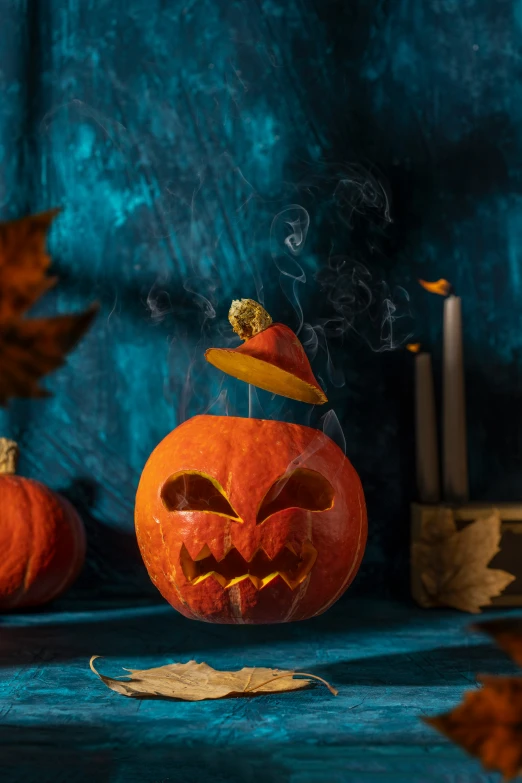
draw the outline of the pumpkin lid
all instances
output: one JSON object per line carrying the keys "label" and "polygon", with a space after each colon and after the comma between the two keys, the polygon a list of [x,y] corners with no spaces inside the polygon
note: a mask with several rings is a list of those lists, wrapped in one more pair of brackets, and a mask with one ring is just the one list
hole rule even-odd
{"label": "pumpkin lid", "polygon": [[206,360],[217,368],[238,379],[273,393],[293,399],[313,404],[322,404],[327,402],[327,397],[315,378],[303,347],[295,333],[289,327],[279,323],[272,323],[272,319],[260,304],[251,299],[233,300],[229,313],[229,318],[234,330],[245,342],[236,348],[209,348],[205,354]]}

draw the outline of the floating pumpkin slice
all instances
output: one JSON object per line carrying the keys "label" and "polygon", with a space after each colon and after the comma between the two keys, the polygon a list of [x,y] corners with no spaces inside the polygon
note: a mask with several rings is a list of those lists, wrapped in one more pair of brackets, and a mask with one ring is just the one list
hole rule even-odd
{"label": "floating pumpkin slice", "polygon": [[229,313],[229,319],[234,330],[245,343],[235,348],[209,348],[204,355],[207,361],[219,369],[234,377],[270,392],[296,400],[313,404],[325,404],[327,397],[315,378],[303,347],[296,335],[289,327],[279,323],[273,323],[271,317],[260,304],[251,299],[233,300]]}

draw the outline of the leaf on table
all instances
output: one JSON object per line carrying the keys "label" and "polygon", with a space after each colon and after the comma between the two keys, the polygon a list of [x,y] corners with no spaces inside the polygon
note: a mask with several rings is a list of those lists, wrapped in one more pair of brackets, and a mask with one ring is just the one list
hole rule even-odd
{"label": "leaf on table", "polygon": [[45,292],[55,285],[57,278],[46,276],[51,260],[46,251],[47,231],[59,210],[52,210],[44,213],[9,222],[0,223],[0,405],[5,405],[11,397],[36,397],[47,396],[48,392],[39,387],[39,379],[61,365],[67,352],[71,350],[89,326],[98,308],[95,304],[83,313],[46,318],[26,319],[25,314]]}
{"label": "leaf on table", "polygon": [[[465,693],[462,702],[449,712],[432,718],[424,718],[425,722],[432,726],[475,757],[479,758],[485,768],[501,772],[507,781],[522,773],[522,677],[481,675],[477,680],[483,685],[480,689]],[[509,618],[474,624],[473,628],[489,635],[518,665],[522,665],[522,620]]]}
{"label": "leaf on table", "polygon": [[412,558],[415,568],[420,571],[424,591],[423,606],[447,606],[471,613],[480,613],[481,607],[491,604],[491,599],[499,595],[516,578],[506,571],[488,568],[488,564],[498,552],[501,535],[501,520],[497,511],[493,511],[488,517],[480,518],[458,530],[451,509],[434,509],[433,514],[424,520],[419,540],[412,545]]}
{"label": "leaf on table", "polygon": [[490,636],[500,648],[510,656],[518,665],[522,667],[522,619],[511,619],[507,618],[473,624],[472,628]]}
{"label": "leaf on table", "polygon": [[522,769],[522,677],[508,677],[483,676],[477,679],[484,684],[480,690],[466,692],[462,702],[450,712],[433,718],[424,718],[425,722],[435,728],[472,755],[479,758],[486,769],[500,771],[507,780],[512,780]]}
{"label": "leaf on table", "polygon": [[[294,691],[309,687],[312,683],[312,679],[322,681],[335,696],[338,692],[322,679],[313,675],[297,672],[266,668],[244,668],[238,671],[222,671],[216,670],[206,664],[193,661],[183,664],[172,664],[146,670],[125,669],[130,673],[127,680],[108,677],[99,673],[94,667],[93,661],[101,656],[93,656],[90,661],[90,668],[110,689],[123,695],[136,698],[152,697],[193,701]],[[304,676],[308,679],[293,679],[296,675]]]}

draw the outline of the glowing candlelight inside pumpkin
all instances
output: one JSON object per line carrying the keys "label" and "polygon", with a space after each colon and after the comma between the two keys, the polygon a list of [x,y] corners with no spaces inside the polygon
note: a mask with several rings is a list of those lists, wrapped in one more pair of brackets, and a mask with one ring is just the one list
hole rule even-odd
{"label": "glowing candlelight inside pumpkin", "polygon": [[421,351],[421,343],[414,343],[406,346],[409,351],[415,354],[415,420],[416,442],[416,471],[418,492],[420,501],[426,503],[436,503],[440,498],[439,461],[436,420],[434,390],[431,354]]}
{"label": "glowing candlelight inside pumpkin", "polygon": [[451,284],[442,279],[434,283],[419,281],[426,290],[445,296],[443,322],[443,478],[445,499],[450,502],[463,502],[469,498],[468,477],[466,417],[462,338],[462,321],[461,298],[454,295]]}

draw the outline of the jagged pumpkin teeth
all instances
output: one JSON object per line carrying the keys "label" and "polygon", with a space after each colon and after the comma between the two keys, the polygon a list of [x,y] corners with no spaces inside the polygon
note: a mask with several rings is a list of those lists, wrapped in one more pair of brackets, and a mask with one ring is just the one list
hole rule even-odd
{"label": "jagged pumpkin teeth", "polygon": [[208,546],[209,545],[205,545],[203,549],[200,552],[194,559],[195,561],[199,561],[209,557],[212,557],[212,554]]}
{"label": "jagged pumpkin teeth", "polygon": [[228,317],[234,330],[245,343],[235,348],[209,348],[204,355],[208,362],[230,375],[255,386],[276,394],[311,404],[325,404],[327,397],[315,378],[303,347],[296,335],[289,327],[279,323],[272,323],[272,319],[260,304],[251,299],[233,300]]}
{"label": "jagged pumpkin teeth", "polygon": [[310,542],[306,542],[302,547],[301,555],[296,554],[294,548],[286,545],[274,558],[270,558],[264,550],[259,549],[249,561],[245,560],[238,550],[234,548],[230,549],[224,557],[217,561],[211,553],[207,545],[196,559],[192,559],[186,547],[182,545],[180,560],[183,572],[188,581],[196,585],[213,575],[223,587],[229,587],[248,577],[258,589],[266,585],[279,574],[292,589],[305,579],[314,563],[318,553]]}

